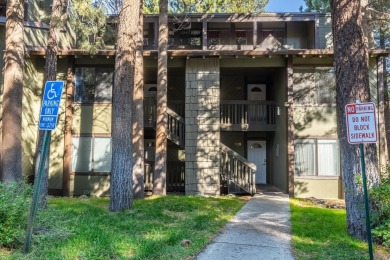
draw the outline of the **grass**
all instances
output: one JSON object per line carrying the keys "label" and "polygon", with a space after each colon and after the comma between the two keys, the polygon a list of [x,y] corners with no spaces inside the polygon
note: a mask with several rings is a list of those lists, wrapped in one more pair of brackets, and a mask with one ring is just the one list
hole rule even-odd
{"label": "grass", "polygon": [[[19,250],[8,252],[0,251],[0,258],[11,259],[187,259],[192,257],[201,250],[242,206],[245,200],[237,198],[210,198],[175,196],[166,196],[164,197],[151,197],[144,200],[135,200],[133,210],[116,213],[108,212],[108,199],[90,199],[54,198],[49,201],[48,209],[41,212],[35,226],[35,233],[33,240],[32,252],[26,255]],[[181,246],[181,240],[188,240],[192,243],[188,246]]]}
{"label": "grass", "polygon": [[[314,206],[308,202],[304,202],[296,199],[292,199],[290,204],[291,208],[292,236],[292,242],[296,259],[369,259],[367,243],[354,239],[347,233],[346,220],[346,214],[345,210],[321,208]],[[375,259],[388,259],[389,255],[385,256],[386,252],[381,248],[374,246],[376,256]]]}

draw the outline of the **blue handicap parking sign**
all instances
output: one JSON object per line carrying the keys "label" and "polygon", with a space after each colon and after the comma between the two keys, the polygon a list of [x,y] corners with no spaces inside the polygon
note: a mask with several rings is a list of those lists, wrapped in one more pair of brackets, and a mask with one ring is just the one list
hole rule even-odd
{"label": "blue handicap parking sign", "polygon": [[39,130],[54,130],[57,124],[60,103],[63,90],[64,82],[62,81],[47,81],[45,85],[44,94],[43,94],[41,110],[39,122]]}

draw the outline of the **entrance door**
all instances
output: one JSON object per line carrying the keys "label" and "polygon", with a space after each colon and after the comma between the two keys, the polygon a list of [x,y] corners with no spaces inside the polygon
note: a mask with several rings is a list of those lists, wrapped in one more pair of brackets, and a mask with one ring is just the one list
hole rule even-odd
{"label": "entrance door", "polygon": [[[261,104],[259,104],[255,102],[256,103],[249,104],[248,107],[248,120],[249,124],[254,125],[259,125],[263,124],[267,122],[267,107]],[[248,84],[247,89],[248,93],[247,94],[247,99],[249,100],[258,101],[262,101],[266,100],[266,85],[264,84]]]}
{"label": "entrance door", "polygon": [[256,177],[255,182],[256,180],[256,184],[266,184],[266,141],[248,141],[248,160],[253,163],[257,166]]}
{"label": "entrance door", "polygon": [[248,93],[247,94],[247,99],[250,100],[262,100],[262,101],[266,100],[266,84],[248,84],[247,89]]}

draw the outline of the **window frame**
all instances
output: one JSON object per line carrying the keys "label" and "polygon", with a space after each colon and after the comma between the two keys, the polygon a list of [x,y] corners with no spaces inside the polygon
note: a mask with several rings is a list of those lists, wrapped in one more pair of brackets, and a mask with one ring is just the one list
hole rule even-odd
{"label": "window frame", "polygon": [[[73,101],[72,99],[73,104],[82,105],[104,104],[112,104],[112,90],[113,92],[114,83],[115,69],[114,64],[110,65],[77,65],[74,70],[74,82],[73,97]],[[77,74],[78,76],[77,70],[82,68],[92,69],[94,69],[94,85],[93,83],[94,88],[93,101],[83,101],[83,98],[76,99],[78,98],[78,81]],[[108,100],[106,101],[97,101],[96,98],[96,87],[98,86],[97,81],[97,75],[96,71],[99,70],[104,70],[102,69],[108,70],[105,72],[112,72],[111,91],[111,96],[108,98],[104,98]]]}
{"label": "window frame", "polygon": [[[299,139],[295,139],[294,142],[294,178],[328,178],[332,179],[341,177],[341,160],[340,143],[339,139],[335,138],[301,138]],[[336,174],[330,175],[319,175],[319,160],[320,162],[319,153],[319,148],[318,144],[322,142],[320,141],[331,141],[335,142],[336,147],[335,148],[338,152],[336,156],[338,162]],[[296,157],[295,151],[296,153],[296,144],[303,144],[306,142],[313,142],[315,151],[314,150],[315,156],[314,160],[315,166],[314,164],[315,173],[311,175],[300,175],[298,174],[295,166],[296,161],[295,157]]]}
{"label": "window frame", "polygon": [[[294,101],[294,106],[306,107],[309,106],[321,107],[326,106],[336,106],[336,85],[335,78],[334,67],[328,66],[319,66],[315,67],[300,67],[294,68],[294,77],[293,89]],[[297,80],[302,81],[302,76],[300,79],[294,78],[298,74],[313,74],[313,79],[311,83],[314,83],[314,87],[309,86],[297,88],[302,82],[296,82]],[[327,71],[327,75],[332,74],[329,72],[333,71],[333,75],[334,79],[333,86],[330,86],[324,90],[323,85],[319,83],[323,81],[320,80],[322,74],[321,71]],[[297,95],[300,91],[303,92],[307,91],[308,93],[304,95],[310,95],[310,93],[314,93],[316,98],[303,96],[299,98]],[[333,98],[330,94],[327,98],[330,102],[324,101],[322,93],[328,93],[331,89],[333,93]]]}
{"label": "window frame", "polygon": [[[112,145],[111,136],[109,135],[74,135],[72,136],[71,147],[71,171],[72,173],[81,174],[94,174],[103,175],[110,174],[112,169]],[[88,164],[88,171],[82,171],[78,170],[74,164],[74,159],[75,161],[74,154],[75,151],[74,146],[74,139],[76,138],[80,140],[80,138],[89,138],[91,141],[90,156]],[[109,139],[109,146],[110,150],[108,158],[110,159],[110,170],[108,171],[96,171],[94,170],[98,167],[95,167],[95,145],[96,147],[95,140],[98,139]]]}

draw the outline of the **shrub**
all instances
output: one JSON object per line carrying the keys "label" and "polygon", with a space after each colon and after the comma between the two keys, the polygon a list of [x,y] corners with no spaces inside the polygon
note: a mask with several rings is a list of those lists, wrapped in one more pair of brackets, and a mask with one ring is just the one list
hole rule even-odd
{"label": "shrub", "polygon": [[370,192],[370,197],[375,204],[377,211],[373,216],[372,221],[373,228],[372,233],[376,241],[383,244],[385,246],[390,247],[390,177],[388,177],[382,181],[381,185],[372,189]]}
{"label": "shrub", "polygon": [[32,191],[32,187],[24,181],[16,183],[0,183],[0,247],[14,248],[20,246],[24,239],[27,221],[27,217],[29,213]]}

